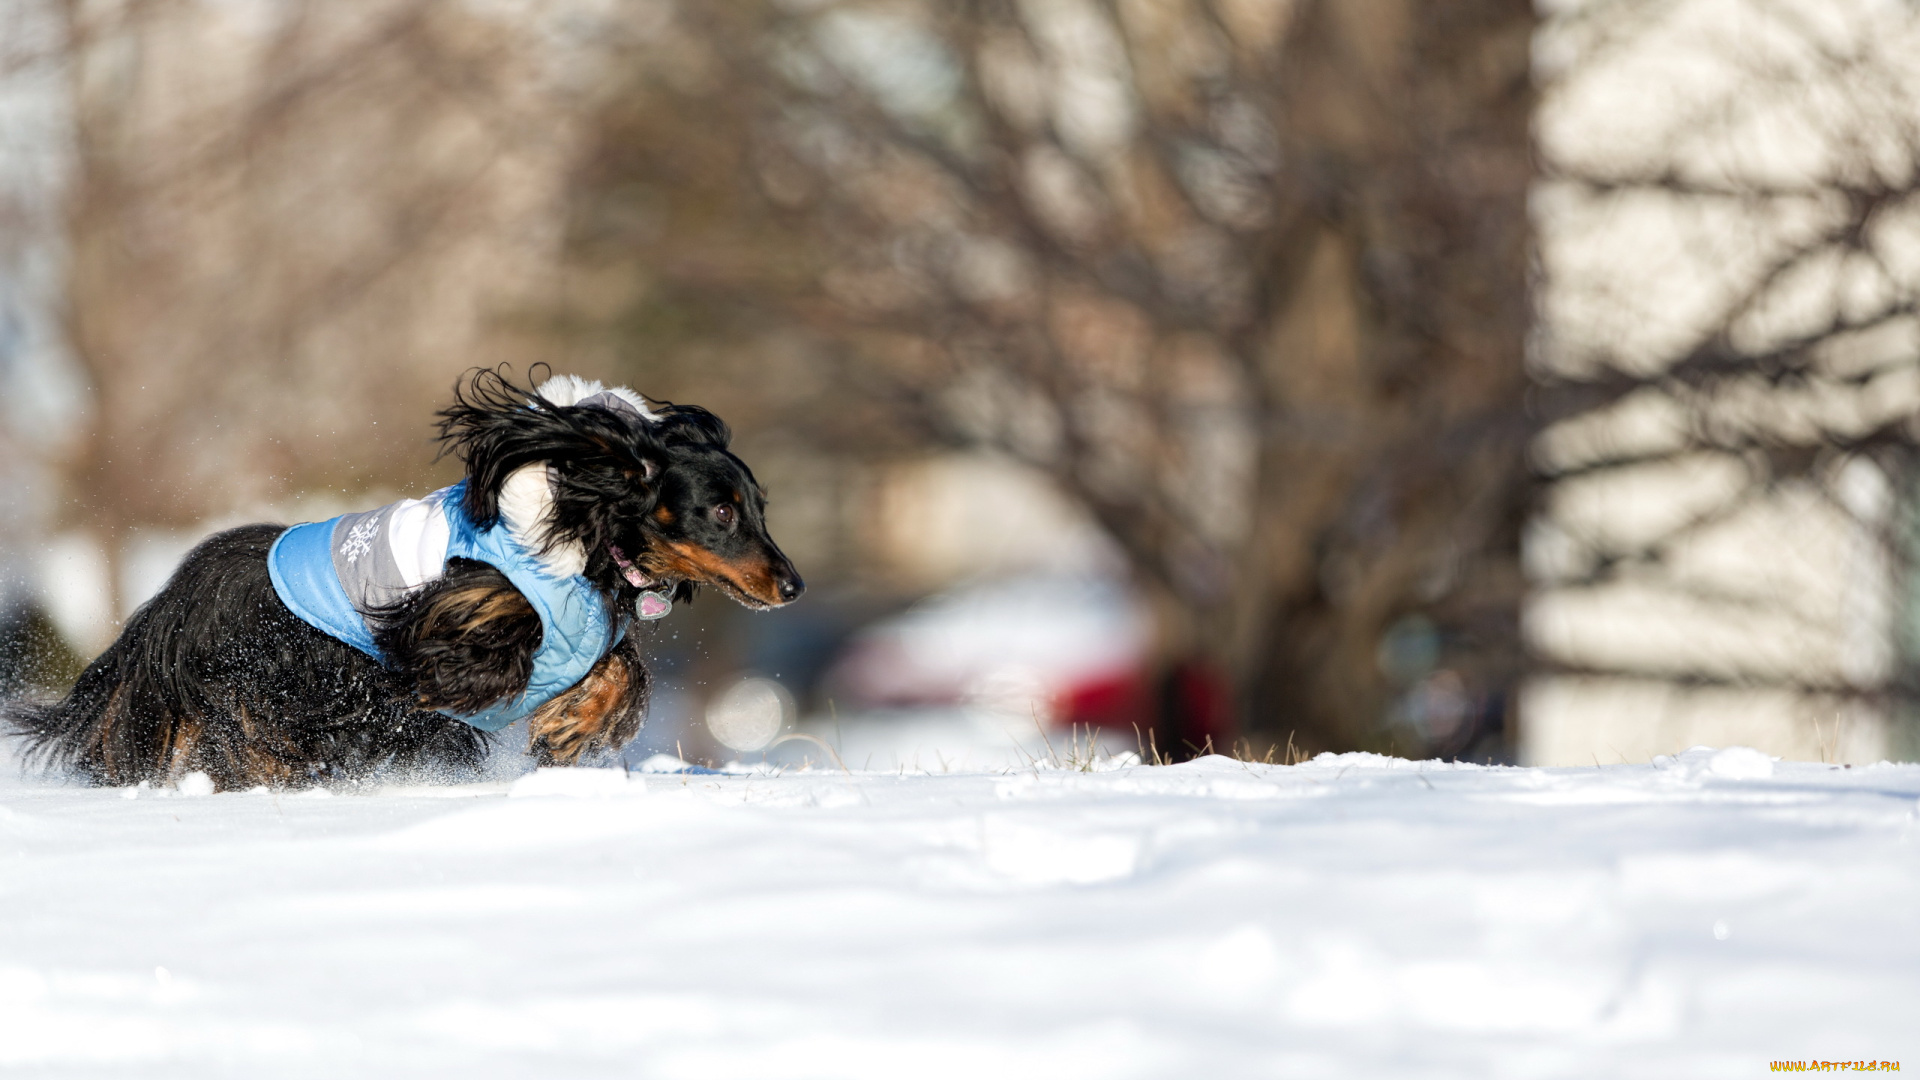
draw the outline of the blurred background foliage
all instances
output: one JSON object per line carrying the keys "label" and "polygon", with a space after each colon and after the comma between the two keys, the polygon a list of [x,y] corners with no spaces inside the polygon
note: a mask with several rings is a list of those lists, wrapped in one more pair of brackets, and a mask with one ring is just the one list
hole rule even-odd
{"label": "blurred background foliage", "polygon": [[[1521,3],[1306,8],[1060,3],[787,7],[770,3],[680,6],[596,120],[576,181],[573,255],[582,272],[630,291],[574,327],[635,376],[723,406],[753,438],[783,438],[833,472],[841,461],[984,447],[1041,471],[1103,527],[1159,614],[1161,682],[1173,675],[1225,681],[1252,731],[1317,747],[1366,745],[1392,690],[1375,659],[1385,628],[1413,609],[1430,609],[1481,688],[1514,676],[1525,294],[1529,10]],[[1226,716],[1174,717],[1175,745],[1229,732]]]}
{"label": "blurred background foliage", "polygon": [[801,606],[754,618],[705,600],[655,631],[663,690],[647,745],[693,757],[728,757],[700,722],[711,696],[755,674],[779,680],[789,727],[848,745],[964,751],[1081,723],[1177,756],[1238,742],[1246,753],[1363,749],[1486,760],[1636,758],[1710,740],[1848,760],[1907,751],[1914,364],[1914,112],[1903,54],[1917,23],[1908,6],[1871,0],[1445,0],[363,0],[0,0],[0,327],[8,524],[0,550],[17,647],[14,681],[58,682],[209,528],[255,519],[308,520],[452,480],[426,434],[456,375],[473,365],[551,366],[719,411],[771,493],[773,529],[815,587]]}

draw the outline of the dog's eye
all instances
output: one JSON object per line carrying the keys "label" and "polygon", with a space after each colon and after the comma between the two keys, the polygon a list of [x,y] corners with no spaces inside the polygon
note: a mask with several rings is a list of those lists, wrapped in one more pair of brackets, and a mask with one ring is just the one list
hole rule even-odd
{"label": "dog's eye", "polygon": [[728,525],[733,522],[735,514],[734,508],[726,503],[715,506],[712,513],[715,521],[722,525]]}

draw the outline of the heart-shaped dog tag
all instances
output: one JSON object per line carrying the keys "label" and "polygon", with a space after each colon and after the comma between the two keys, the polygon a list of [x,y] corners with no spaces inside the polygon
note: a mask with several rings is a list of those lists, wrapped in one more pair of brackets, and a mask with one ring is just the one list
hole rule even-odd
{"label": "heart-shaped dog tag", "polygon": [[672,609],[672,603],[667,596],[655,591],[644,591],[639,595],[636,605],[636,611],[639,618],[645,620],[653,620],[665,617]]}

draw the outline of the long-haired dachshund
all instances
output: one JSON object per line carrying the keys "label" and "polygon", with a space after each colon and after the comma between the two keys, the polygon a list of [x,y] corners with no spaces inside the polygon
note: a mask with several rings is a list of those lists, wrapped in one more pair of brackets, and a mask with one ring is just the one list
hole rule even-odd
{"label": "long-haired dachshund", "polygon": [[486,756],[491,734],[524,717],[536,759],[564,765],[623,745],[636,734],[645,712],[649,679],[629,628],[634,618],[657,618],[707,584],[756,610],[781,606],[799,597],[804,582],[766,532],[763,492],[746,466],[728,450],[730,431],[714,414],[695,406],[653,405],[631,391],[560,375],[531,390],[484,369],[462,380],[439,420],[441,448],[466,464],[464,481],[423,498],[303,526],[249,525],[214,535],[192,550],[159,594],[135,612],[117,641],[87,667],[68,696],[53,704],[14,703],[5,714],[37,759],[103,785],[167,781],[201,770],[221,789],[351,778],[390,768],[473,768]]}

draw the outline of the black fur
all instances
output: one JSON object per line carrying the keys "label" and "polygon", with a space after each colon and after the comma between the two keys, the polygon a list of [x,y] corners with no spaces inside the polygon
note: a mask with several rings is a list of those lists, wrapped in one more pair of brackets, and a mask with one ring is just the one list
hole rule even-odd
{"label": "black fur", "polygon": [[[164,782],[192,771],[206,771],[220,788],[364,777],[384,769],[472,769],[486,756],[488,736],[434,709],[474,712],[525,689],[542,635],[538,617],[501,572],[482,563],[451,559],[445,574],[375,615],[375,636],[389,667],[305,623],[285,608],[272,588],[265,556],[283,526],[253,525],[218,534],[194,549],[159,594],[135,613],[117,641],[87,668],[66,698],[52,704],[11,703],[4,716],[38,759],[96,783]],[[629,610],[640,590],[626,575],[643,572],[646,586],[687,601],[699,584],[713,584],[750,607],[774,607],[796,598],[805,586],[765,531],[764,495],[745,465],[727,450],[731,435],[717,416],[693,406],[665,406],[657,422],[608,408],[553,405],[495,372],[479,370],[455,388],[455,404],[440,414],[442,447],[467,465],[466,510],[483,528],[498,520],[501,485],[520,466],[546,461],[554,499],[547,545],[582,544],[586,577],[620,610]],[[644,710],[648,681],[631,631],[623,643],[545,715],[530,719],[532,749],[543,761],[567,764],[630,739]]]}
{"label": "black fur", "polygon": [[367,774],[382,767],[473,767],[486,754],[485,734],[443,714],[415,707],[407,683],[356,650],[298,619],[278,600],[267,571],[266,552],[283,527],[252,524],[215,535],[191,551],[162,591],[133,615],[120,637],[84,671],[66,699],[50,705],[16,704],[7,716],[46,761],[98,784],[125,784],[205,771],[221,789],[260,783],[301,784]]}
{"label": "black fur", "polygon": [[538,615],[503,573],[488,564],[459,558],[449,560],[444,576],[427,583],[395,605],[376,613],[374,640],[392,670],[413,688],[416,703],[424,707],[473,714],[525,687],[531,678],[534,654],[544,637]]}
{"label": "black fur", "polygon": [[[618,547],[657,580],[666,580],[676,600],[691,600],[697,584],[714,584],[742,603],[760,609],[792,601],[804,591],[804,582],[766,534],[764,493],[746,465],[728,450],[732,434],[723,421],[700,406],[664,405],[654,423],[604,408],[555,406],[539,400],[494,371],[480,371],[456,391],[456,403],[439,414],[443,453],[455,454],[467,467],[467,514],[484,528],[498,520],[500,491],[512,471],[541,460],[553,465],[555,506],[552,542],[579,540],[587,553],[586,578],[629,604],[639,591],[624,580],[612,551]],[[703,572],[674,557],[668,545],[688,545],[711,554],[732,573]],[[715,508],[732,505],[735,519],[725,523],[715,520]]]}

